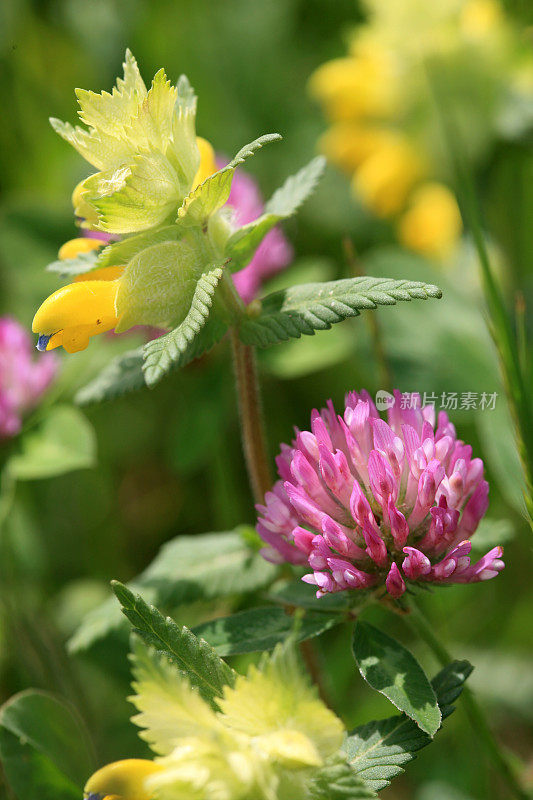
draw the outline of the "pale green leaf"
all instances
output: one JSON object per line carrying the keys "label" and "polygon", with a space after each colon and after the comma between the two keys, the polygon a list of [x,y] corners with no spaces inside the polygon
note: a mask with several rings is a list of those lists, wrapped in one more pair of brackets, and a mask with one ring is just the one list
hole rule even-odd
{"label": "pale green leaf", "polygon": [[134,235],[129,236],[106,246],[99,254],[97,266],[102,267],[125,265],[135,256],[148,247],[157,244],[176,241],[183,236],[183,230],[175,225],[167,225]]}
{"label": "pale green leaf", "polygon": [[60,405],[51,409],[37,426],[31,429],[21,440],[22,452],[14,454],[9,460],[7,468],[14,478],[20,480],[30,480],[54,477],[75,470],[94,466],[96,459],[96,440],[93,428],[81,412],[74,408]]}
{"label": "pale green leaf", "polygon": [[264,214],[256,220],[236,230],[227,242],[226,253],[235,262],[233,271],[241,269],[248,264],[258,246],[267,233],[280,221],[294,214],[305,200],[313,191],[324,170],[325,161],[321,156],[314,159],[305,167],[293,176],[289,177],[283,186],[278,189],[266,205]]}
{"label": "pale green leaf", "polygon": [[[145,600],[168,609],[203,599],[208,600],[247,593],[260,589],[272,582],[276,574],[276,567],[263,559],[258,553],[251,550],[244,541],[241,528],[230,532],[223,531],[191,536],[179,536],[164,545],[152,563],[130,584],[130,588],[141,593]],[[69,643],[69,649],[73,652],[85,650],[120,626],[123,619],[115,601],[111,599],[87,614],[82,624]]]}
{"label": "pale green leaf", "polygon": [[197,99],[193,89],[185,75],[181,75],[177,84],[177,98],[174,110],[172,143],[167,151],[167,155],[177,173],[180,184],[180,192],[182,196],[189,191],[200,164],[200,155],[196,140],[195,122]]}
{"label": "pale green leaf", "polygon": [[127,169],[122,170],[118,180],[113,179],[108,189],[102,187],[102,182],[96,187],[90,186],[90,195],[86,199],[99,215],[98,228],[106,232],[123,234],[141,231],[168,221],[178,206],[180,200],[178,176],[168,159],[159,151],[152,149],[147,152],[135,153]]}
{"label": "pale green leaf", "polygon": [[217,267],[203,274],[197,279],[189,310],[181,323],[173,331],[148,343],[144,349],[145,360],[143,368],[147,385],[152,386],[156,383],[174,366],[180,366],[187,360],[190,349],[202,329],[206,324],[213,301],[214,293],[223,274],[223,267]]}
{"label": "pale green leaf", "polygon": [[138,108],[136,114],[125,126],[124,135],[132,144],[135,149],[148,149],[153,148],[164,153],[172,137],[172,127],[175,105],[177,97],[177,90],[167,79],[164,69],[160,69],[153,78],[151,87],[146,97]]}
{"label": "pale green leaf", "polygon": [[197,639],[188,628],[179,626],[169,617],[164,618],[155,607],[147,605],[139,595],[133,593],[122,584],[114,580],[112,584],[114,592],[122,607],[123,612],[130,622],[134,630],[148,646],[154,647],[156,651],[165,655],[190,682],[191,686],[196,687],[202,697],[216,710],[215,698],[221,697],[226,686],[233,686],[235,679],[235,673],[215,652],[207,643]]}
{"label": "pale green leaf", "polygon": [[94,250],[89,252],[81,253],[74,258],[68,259],[59,259],[47,265],[46,270],[59,273],[61,277],[68,278],[89,272],[97,267],[98,256],[98,252]]}
{"label": "pale green leaf", "polygon": [[206,703],[173,662],[165,655],[143,645],[138,638],[134,637],[131,657],[133,678],[132,687],[135,693],[129,699],[139,713],[132,718],[133,723],[144,729],[140,735],[157,755],[168,755],[176,746],[180,738],[205,734],[211,735],[213,730],[220,726],[212,707]]}
{"label": "pale green leaf", "polygon": [[187,225],[202,225],[209,217],[226,203],[229,197],[233,176],[236,168],[259,149],[268,143],[282,138],[277,134],[267,134],[259,138],[242,148],[227,166],[210,176],[190,192],[183,202],[178,211],[178,220]]}
{"label": "pale green leaf", "polygon": [[321,283],[313,283],[298,285],[272,294],[263,299],[260,312],[251,314],[240,324],[240,338],[246,344],[264,347],[293,338],[299,338],[302,334],[313,335],[315,330],[324,330],[348,317],[357,316],[361,309],[374,309],[379,305],[393,305],[398,301],[407,301],[414,299],[440,298],[441,292],[436,286],[417,281],[397,280],[383,278],[362,277]]}
{"label": "pale green leaf", "polygon": [[220,656],[225,656],[273,649],[278,643],[283,642],[294,632],[296,641],[303,641],[319,635],[340,623],[343,618],[337,614],[306,613],[295,628],[295,618],[278,607],[260,607],[239,612],[228,617],[219,618],[196,627],[193,632],[207,641]]}
{"label": "pale green leaf", "polygon": [[133,154],[130,144],[125,140],[94,129],[88,131],[80,126],[73,126],[56,118],[50,118],[50,123],[55,132],[76,149],[81,156],[97,169],[105,171],[117,169],[125,160],[129,160]]}
{"label": "pale green leaf", "polygon": [[[389,785],[392,779],[404,771],[404,765],[415,758],[418,751],[432,742],[432,738],[403,713],[383,720],[370,722],[355,729],[348,738],[345,744],[345,749],[351,766],[371,789],[379,791]],[[453,704],[461,692],[464,683],[472,671],[472,666],[466,661],[455,661],[443,669],[431,682],[444,720],[455,710]]]}
{"label": "pale green leaf", "polygon": [[361,675],[371,687],[386,696],[398,709],[402,711],[416,723],[420,729],[432,737],[441,725],[441,714],[435,693],[423,669],[413,655],[399,642],[368,623],[358,620],[355,626],[352,645],[353,653]]}
{"label": "pale green leaf", "polygon": [[61,700],[44,691],[26,690],[8,700],[0,710],[0,757],[7,780],[20,800],[33,800],[37,797],[47,800],[75,800],[81,796],[82,787],[95,767],[87,734],[82,722],[74,711]]}
{"label": "pale green leaf", "polygon": [[195,294],[198,280],[205,270],[207,257],[198,246],[196,239],[191,235],[175,241],[166,241],[146,247],[131,258],[121,278],[116,299],[116,306],[119,322],[116,327],[116,332],[120,333],[136,325],[151,325],[156,327],[171,328],[182,322],[189,314]]}

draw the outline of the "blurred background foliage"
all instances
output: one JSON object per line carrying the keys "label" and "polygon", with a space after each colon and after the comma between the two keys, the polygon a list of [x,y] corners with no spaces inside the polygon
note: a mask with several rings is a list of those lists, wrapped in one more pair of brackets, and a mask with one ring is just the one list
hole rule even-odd
{"label": "blurred background foliage", "polygon": [[[36,306],[57,286],[54,275],[42,271],[62,242],[76,235],[69,197],[74,185],[87,174],[82,159],[50,129],[48,116],[75,121],[74,87],[110,88],[119,70],[126,46],[132,48],[146,79],[162,65],[173,79],[185,71],[199,94],[198,131],[226,155],[262,133],[279,130],[285,141],[261,152],[249,165],[266,196],[312,156],[326,123],[307,93],[308,76],[324,61],[344,54],[346,35],[364,15],[353,0],[38,0],[3,0],[0,9],[1,108],[0,309],[29,327]],[[17,483],[0,544],[3,612],[0,631],[0,696],[4,699],[28,685],[59,691],[79,707],[91,730],[100,763],[144,751],[128,720],[126,643],[107,641],[86,656],[68,657],[63,646],[86,612],[107,596],[109,579],[128,580],[142,570],[166,540],[179,534],[229,529],[241,522],[254,522],[254,510],[243,465],[227,345],[148,390],[83,410],[96,432],[97,466],[49,479]],[[285,229],[297,253],[294,265],[272,282],[272,288],[297,282],[347,277],[352,271],[430,281],[443,287],[444,299],[375,312],[392,381],[402,392],[499,392],[495,411],[458,410],[451,414],[460,434],[487,461],[491,492],[490,520],[498,522],[496,541],[506,538],[506,570],[500,579],[474,587],[453,587],[427,597],[426,608],[456,657],[469,657],[477,668],[471,682],[488,706],[499,737],[529,762],[533,781],[533,729],[531,535],[521,515],[520,474],[495,353],[486,329],[474,252],[466,240],[452,264],[439,268],[398,248],[387,224],[370,216],[352,199],[347,178],[331,167],[317,192]],[[278,346],[261,354],[266,418],[272,457],[295,425],[307,426],[310,410],[330,397],[340,407],[345,390],[364,387],[373,392],[386,386],[368,318],[363,315],[316,336]],[[509,303],[518,289],[531,301],[533,252],[533,150],[531,136],[495,144],[475,177]],[[383,796],[432,800],[500,797],[461,710],[457,712],[438,739]],[[324,671],[330,701],[350,725],[390,713],[387,703],[364,685],[349,654],[349,630],[328,631],[316,644],[316,659]],[[97,337],[86,351],[62,359],[61,376],[46,402],[67,401],[116,353],[138,345],[138,334],[117,339]],[[199,605],[175,612],[179,622],[192,623],[239,607],[230,599],[218,610]],[[533,23],[533,10],[529,0],[510,0],[507,7],[524,28]],[[417,649],[399,618],[397,634]],[[486,541],[495,535],[493,523],[485,527]],[[427,653],[419,650],[425,665],[433,667]],[[6,455],[16,443],[0,445]]]}

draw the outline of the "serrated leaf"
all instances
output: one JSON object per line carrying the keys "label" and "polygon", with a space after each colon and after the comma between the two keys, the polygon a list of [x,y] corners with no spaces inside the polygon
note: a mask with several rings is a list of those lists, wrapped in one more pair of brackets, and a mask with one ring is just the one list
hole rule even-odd
{"label": "serrated leaf", "polygon": [[293,176],[289,177],[283,186],[278,189],[266,205],[264,214],[254,221],[236,230],[229,239],[226,246],[226,253],[235,263],[232,271],[240,270],[248,264],[258,246],[267,233],[279,222],[295,213],[301,205],[314,189],[324,169],[325,160],[322,156],[314,159],[305,167]]}
{"label": "serrated leaf", "polygon": [[78,391],[75,396],[75,401],[79,406],[113,399],[128,392],[138,390],[146,385],[142,368],[143,362],[143,346],[118,356],[108,363],[100,374],[88,384]]}
{"label": "serrated leaf", "polygon": [[156,383],[174,366],[181,366],[186,360],[195,340],[207,321],[213,301],[214,293],[223,274],[223,267],[216,267],[202,274],[197,282],[187,315],[180,325],[171,332],[148,343],[144,348],[144,355],[145,359],[143,367],[146,382],[148,386],[152,386]]}
{"label": "serrated leaf", "polygon": [[[285,641],[295,629],[295,619],[281,608],[275,607],[261,607],[242,611],[227,617],[219,618],[196,627],[193,632],[207,641],[220,656],[226,656],[273,649],[277,644]],[[303,641],[319,635],[342,622],[343,617],[337,614],[323,614],[308,612],[303,616],[295,633],[295,641]]]}
{"label": "serrated leaf", "polygon": [[82,787],[94,768],[88,737],[82,722],[71,708],[50,693],[37,690],[26,690],[8,700],[0,710],[0,756],[6,777],[19,800],[33,800],[37,797],[47,800],[75,800],[81,796]]}
{"label": "serrated leaf", "polygon": [[[415,758],[418,751],[432,742],[431,737],[425,733],[410,719],[404,714],[378,721],[373,721],[357,728],[351,733],[344,746],[351,766],[371,789],[377,792],[389,785],[392,779],[403,772],[404,765]],[[443,669],[431,682],[437,697],[443,720],[454,711],[453,703],[461,693],[463,685],[474,668],[466,661],[455,661]]]}
{"label": "serrated leaf", "polygon": [[227,166],[210,176],[198,186],[194,188],[184,200],[178,211],[178,221],[185,225],[203,225],[207,219],[227,202],[230,193],[233,176],[236,168],[265,144],[282,138],[277,134],[267,134],[259,138],[242,148]]}
{"label": "serrated leaf", "polygon": [[410,651],[397,641],[369,623],[358,620],[355,626],[352,645],[354,656],[361,675],[370,686],[385,696],[399,709],[416,722],[419,727],[432,737],[441,725],[441,714],[435,693],[423,669]]}
{"label": "serrated leaf", "polygon": [[46,270],[59,273],[61,277],[70,277],[75,276],[89,272],[97,266],[98,256],[98,252],[93,250],[85,253],[81,253],[74,258],[54,261],[47,265]]}
{"label": "serrated leaf", "polygon": [[61,405],[53,407],[37,426],[22,439],[22,451],[11,456],[7,465],[10,474],[17,480],[30,480],[54,477],[74,470],[92,467],[96,460],[96,440],[93,428],[81,412],[69,406]]}
{"label": "serrated leaf", "polygon": [[186,76],[182,74],[177,83],[177,98],[174,110],[172,143],[167,152],[167,156],[171,162],[179,178],[182,196],[189,191],[200,164],[200,155],[196,140],[195,122],[197,101],[195,93]]}
{"label": "serrated leaf", "polygon": [[133,593],[121,583],[114,581],[112,587],[124,613],[132,625],[134,630],[148,646],[154,647],[156,651],[165,655],[189,680],[191,685],[196,687],[203,698],[216,710],[215,697],[222,697],[225,685],[233,686],[235,679],[235,673],[215,652],[207,643],[196,638],[188,628],[179,626],[169,617],[164,618],[155,607],[147,605],[139,595]]}
{"label": "serrated leaf", "polygon": [[159,151],[151,149],[146,152],[139,152],[134,155],[128,167],[120,171],[120,180],[111,176],[111,190],[106,189],[101,178],[96,177],[93,182],[85,184],[90,194],[85,198],[99,215],[98,228],[106,232],[122,234],[142,231],[157,225],[161,225],[171,217],[180,200],[178,176],[168,159]]}
{"label": "serrated leaf", "polygon": [[310,786],[312,800],[366,800],[377,796],[365,781],[357,775],[347,762],[338,757],[333,757],[317,774]]}
{"label": "serrated leaf", "polygon": [[302,334],[313,335],[315,331],[329,329],[331,325],[359,314],[360,309],[374,309],[379,305],[393,305],[400,301],[441,297],[441,291],[436,286],[417,281],[399,280],[369,277],[361,277],[321,283],[301,284],[272,294],[263,299],[260,313],[256,316],[249,316],[240,324],[240,338],[246,344],[266,347],[291,338],[299,338]]}
{"label": "serrated leaf", "polygon": [[[141,593],[145,600],[166,608],[170,608],[204,599],[208,600],[258,590],[269,584],[276,574],[276,568],[247,546],[239,528],[237,531],[209,533],[192,536],[179,536],[164,545],[152,563],[130,585],[131,589]],[[120,626],[123,618],[114,600],[110,599],[87,615],[82,624],[69,643],[69,649],[73,652],[85,650]]]}

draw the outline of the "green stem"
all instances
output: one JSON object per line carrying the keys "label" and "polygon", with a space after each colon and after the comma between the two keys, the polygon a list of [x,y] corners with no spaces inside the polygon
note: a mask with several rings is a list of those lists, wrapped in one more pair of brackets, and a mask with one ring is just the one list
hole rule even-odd
{"label": "green stem", "polygon": [[249,479],[255,502],[263,502],[265,494],[272,486],[272,478],[269,465],[262,415],[262,407],[258,381],[255,349],[241,343],[237,328],[231,328],[231,339],[240,417],[242,442]]}
{"label": "green stem", "polygon": [[[510,790],[511,796],[520,800],[530,800],[530,795],[523,789],[518,780],[512,763],[508,753],[499,745],[490,728],[483,710],[470,689],[466,685],[462,692],[462,701],[467,715],[474,731],[483,746],[489,762],[497,769]],[[415,634],[424,640],[442,666],[446,666],[454,660],[452,656],[445,647],[435,635],[432,625],[418,607],[412,602],[410,615],[412,620],[409,624]],[[407,621],[409,617],[403,617]]]}

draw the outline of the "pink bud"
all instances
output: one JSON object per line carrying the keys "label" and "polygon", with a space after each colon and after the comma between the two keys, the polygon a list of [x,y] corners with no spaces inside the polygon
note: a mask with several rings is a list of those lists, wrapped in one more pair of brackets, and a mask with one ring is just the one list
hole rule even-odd
{"label": "pink bud", "polygon": [[403,561],[402,568],[406,576],[411,580],[416,580],[420,577],[428,574],[431,570],[431,562],[421,551],[413,547],[404,547],[402,552],[406,553],[406,557]]}
{"label": "pink bud", "polygon": [[385,585],[388,593],[394,598],[400,597],[406,591],[406,586],[399,569],[394,561],[391,566],[385,582]]}

